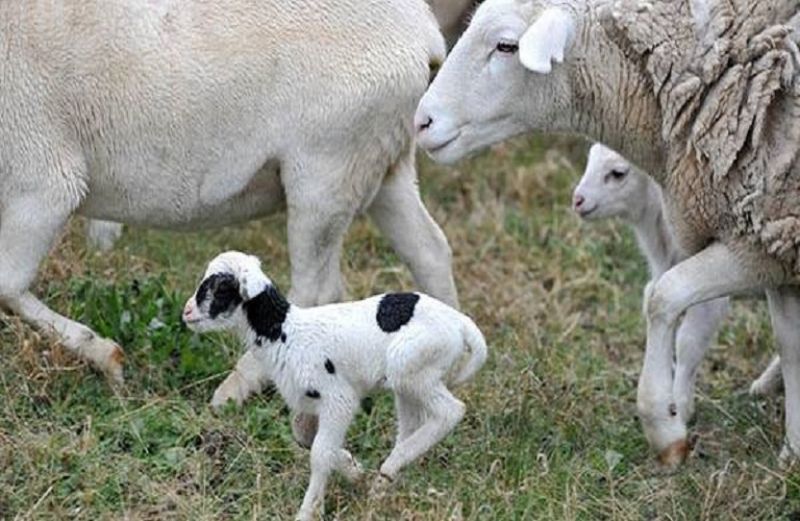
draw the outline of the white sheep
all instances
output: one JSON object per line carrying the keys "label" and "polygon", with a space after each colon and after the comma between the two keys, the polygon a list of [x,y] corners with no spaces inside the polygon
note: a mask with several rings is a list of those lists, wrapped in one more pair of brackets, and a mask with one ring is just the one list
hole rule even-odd
{"label": "white sheep", "polygon": [[361,475],[361,467],[343,446],[346,433],[363,397],[375,389],[384,388],[394,392],[398,425],[396,444],[380,468],[380,473],[373,486],[382,490],[402,468],[421,456],[452,431],[464,415],[465,405],[452,395],[448,387],[468,381],[480,368],[487,358],[487,347],[480,331],[471,319],[440,301],[419,293],[390,293],[352,302],[307,308],[290,304],[262,271],[258,258],[238,252],[225,252],[211,261],[199,286],[185,306],[183,320],[193,331],[235,330],[251,355],[249,365],[239,367],[239,371],[250,375],[249,381],[264,383],[271,381],[292,411],[319,418],[318,432],[311,447],[311,479],[297,518],[308,521],[322,507],[326,483],[331,472],[337,470],[353,481]]}
{"label": "white sheep", "polygon": [[29,291],[38,267],[71,214],[165,229],[196,230],[246,221],[287,207],[292,300],[303,305],[332,302],[345,296],[339,261],[344,235],[355,216],[367,212],[411,270],[420,288],[452,305],[458,304],[447,240],[425,208],[418,194],[412,114],[429,81],[430,69],[444,58],[444,42],[428,6],[421,0],[287,0],[195,2],[186,0],[123,2],[112,0],[69,0],[57,1],[0,2],[0,75],[3,79],[0,113],[0,304],[59,340],[67,349],[89,360],[117,380],[122,380],[123,349],[84,326],[52,311]]}
{"label": "white sheep", "polygon": [[678,0],[667,2],[636,0],[488,0],[482,4],[419,105],[415,120],[420,143],[437,160],[448,162],[511,136],[532,131],[579,133],[610,146],[647,171],[664,187],[665,211],[679,247],[688,255],[649,286],[646,302],[648,323],[647,346],[638,388],[637,407],[645,435],[665,465],[682,463],[689,451],[685,419],[678,414],[673,393],[672,363],[679,317],[693,305],[743,291],[766,290],[776,338],[781,346],[781,366],[786,397],[786,441],[782,454],[784,461],[800,454],[800,339],[796,325],[800,320],[800,174],[800,55],[796,27],[800,5],[796,0]]}

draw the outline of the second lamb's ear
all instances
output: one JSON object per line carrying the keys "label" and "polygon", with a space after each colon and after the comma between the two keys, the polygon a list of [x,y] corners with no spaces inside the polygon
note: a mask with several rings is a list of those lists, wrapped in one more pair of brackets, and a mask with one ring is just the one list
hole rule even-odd
{"label": "second lamb's ear", "polygon": [[532,71],[539,73],[546,74],[552,70],[551,60],[559,63],[563,62],[565,52],[574,35],[575,29],[575,22],[573,16],[561,8],[552,7],[543,11],[533,24],[525,32],[519,42],[519,59],[523,66]]}

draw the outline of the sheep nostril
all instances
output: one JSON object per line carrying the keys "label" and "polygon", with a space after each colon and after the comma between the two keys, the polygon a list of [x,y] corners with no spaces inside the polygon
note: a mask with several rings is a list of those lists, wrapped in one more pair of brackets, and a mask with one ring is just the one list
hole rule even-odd
{"label": "sheep nostril", "polygon": [[583,204],[585,202],[585,198],[581,195],[576,195],[574,198],[573,203],[575,208],[580,208]]}
{"label": "sheep nostril", "polygon": [[427,129],[431,127],[433,123],[433,121],[432,117],[428,116],[427,116],[424,122],[418,125],[418,131],[422,131]]}

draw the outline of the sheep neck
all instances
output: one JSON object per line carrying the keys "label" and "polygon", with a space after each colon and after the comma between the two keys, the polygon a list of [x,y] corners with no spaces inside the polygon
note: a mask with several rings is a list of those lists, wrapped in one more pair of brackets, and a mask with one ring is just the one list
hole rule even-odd
{"label": "sheep neck", "polygon": [[651,182],[648,187],[647,204],[643,205],[639,215],[633,216],[629,221],[633,228],[636,239],[640,249],[644,254],[647,260],[651,277],[657,278],[678,261],[679,254],[664,214],[660,189],[655,183]]}
{"label": "sheep neck", "polygon": [[635,61],[635,57],[626,55],[620,47],[606,35],[596,12],[590,11],[586,16],[587,21],[578,32],[574,46],[576,56],[568,62],[572,64],[568,69],[573,107],[569,112],[572,116],[569,126],[571,131],[577,131],[616,150],[641,168],[656,175],[656,181],[663,182],[661,173],[665,171],[665,152],[660,134],[661,118],[658,102],[653,92],[652,85],[641,64]]}
{"label": "sheep neck", "polygon": [[269,284],[263,291],[243,304],[243,309],[248,327],[255,335],[255,343],[268,341],[275,342],[285,339],[283,326],[291,306],[275,286]]}

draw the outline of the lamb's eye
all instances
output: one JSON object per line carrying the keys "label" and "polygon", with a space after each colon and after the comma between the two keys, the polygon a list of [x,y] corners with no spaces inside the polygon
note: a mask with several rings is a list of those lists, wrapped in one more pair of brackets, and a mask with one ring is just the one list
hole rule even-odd
{"label": "lamb's eye", "polygon": [[519,47],[517,43],[504,41],[500,41],[496,46],[496,49],[498,52],[512,54],[517,52]]}
{"label": "lamb's eye", "polygon": [[622,180],[626,176],[628,172],[624,170],[620,170],[614,169],[609,173],[610,177],[617,181]]}

